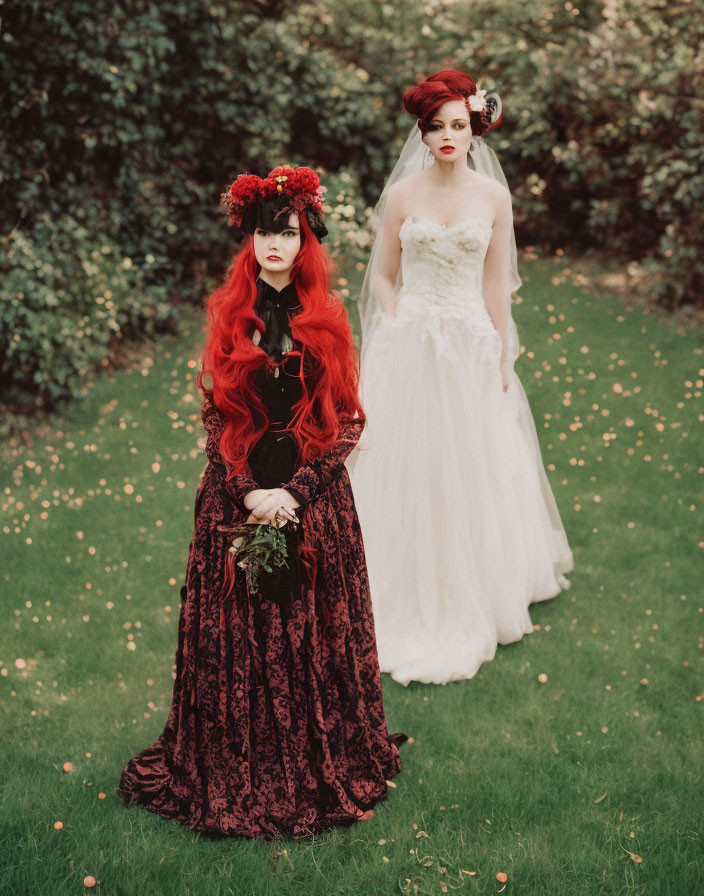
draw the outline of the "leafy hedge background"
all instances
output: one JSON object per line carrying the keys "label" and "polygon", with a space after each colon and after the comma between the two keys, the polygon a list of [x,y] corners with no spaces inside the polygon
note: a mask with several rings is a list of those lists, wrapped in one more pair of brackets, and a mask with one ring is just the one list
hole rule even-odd
{"label": "leafy hedge background", "polygon": [[704,91],[704,22],[694,3],[639,0],[420,2],[240,0],[8,0],[0,10],[1,186],[0,373],[5,407],[23,412],[52,407],[78,394],[85,373],[109,361],[122,342],[177,327],[180,303],[201,301],[225,269],[233,252],[233,233],[218,210],[219,192],[241,170],[265,174],[278,163],[311,164],[326,171],[332,247],[342,265],[361,260],[369,239],[367,216],[412,122],[399,106],[405,88],[446,65],[465,69],[504,98],[505,124],[488,138],[500,156],[513,191],[518,241],[547,251],[599,250],[609,257],[639,261],[652,276],[657,299],[667,307],[704,304],[704,235],[699,212],[704,194],[702,115]]}

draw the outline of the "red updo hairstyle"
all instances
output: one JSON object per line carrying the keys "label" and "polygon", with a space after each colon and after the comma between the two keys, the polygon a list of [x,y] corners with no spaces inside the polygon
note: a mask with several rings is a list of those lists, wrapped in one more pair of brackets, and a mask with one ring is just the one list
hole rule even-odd
{"label": "red updo hairstyle", "polygon": [[[318,457],[336,441],[342,416],[364,418],[358,395],[358,372],[350,323],[342,301],[329,288],[330,259],[311,229],[306,214],[300,214],[299,221],[302,244],[291,271],[302,309],[291,321],[293,340],[301,344],[301,366],[302,397],[295,405],[291,428],[298,444],[301,461],[306,462]],[[251,340],[255,328],[264,333],[264,324],[254,310],[257,293],[256,282],[260,271],[250,235],[229,270],[226,282],[210,296],[207,307],[210,326],[197,383],[204,393],[211,391],[204,384],[204,376],[212,377],[212,399],[227,421],[220,440],[220,452],[230,467],[228,477],[248,472],[247,457],[268,426],[266,409],[254,387],[254,375],[267,361],[267,354]]]}
{"label": "red updo hairstyle", "polygon": [[473,136],[481,136],[489,130],[498,126],[502,117],[492,123],[490,119],[490,109],[480,112],[471,110],[467,103],[468,97],[477,93],[477,84],[468,74],[452,69],[440,71],[430,75],[418,85],[408,90],[403,96],[403,107],[411,114],[418,118],[418,126],[423,134],[425,134],[434,115],[445,102],[464,99],[470,119],[470,126]]}

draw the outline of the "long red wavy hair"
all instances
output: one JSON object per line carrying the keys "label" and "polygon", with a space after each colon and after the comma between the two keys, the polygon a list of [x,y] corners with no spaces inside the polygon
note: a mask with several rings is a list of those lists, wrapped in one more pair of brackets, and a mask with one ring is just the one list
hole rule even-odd
{"label": "long red wavy hair", "polygon": [[[342,300],[329,290],[330,260],[302,213],[298,219],[303,242],[290,272],[303,310],[291,319],[292,339],[301,344],[301,366],[302,397],[294,406],[291,427],[298,445],[301,462],[308,462],[323,454],[337,439],[341,417],[365,417],[358,397],[359,374],[350,324]],[[258,368],[267,363],[267,354],[251,341],[255,326],[263,335],[265,326],[254,310],[257,293],[256,281],[260,271],[251,235],[234,260],[224,284],[212,293],[208,301],[209,331],[197,383],[205,394],[204,377],[211,376],[213,401],[227,419],[220,441],[220,451],[230,468],[228,478],[248,471],[247,461],[250,451],[265,431],[269,422],[266,410],[254,387],[254,376]]]}

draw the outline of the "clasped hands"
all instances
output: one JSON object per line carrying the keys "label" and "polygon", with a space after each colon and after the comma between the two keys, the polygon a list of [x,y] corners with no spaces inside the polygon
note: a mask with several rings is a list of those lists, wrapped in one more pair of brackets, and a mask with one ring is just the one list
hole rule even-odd
{"label": "clasped hands", "polygon": [[263,524],[267,523],[278,528],[286,521],[290,520],[296,522],[300,521],[294,510],[301,506],[288,491],[282,488],[256,489],[249,492],[244,499],[244,505],[251,512],[246,522]]}

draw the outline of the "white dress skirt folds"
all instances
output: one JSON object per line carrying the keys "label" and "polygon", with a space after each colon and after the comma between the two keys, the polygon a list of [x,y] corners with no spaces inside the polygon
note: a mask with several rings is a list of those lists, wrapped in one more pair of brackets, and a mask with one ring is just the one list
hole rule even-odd
{"label": "white dress skirt folds", "polygon": [[397,295],[396,316],[382,314],[365,348],[362,369],[362,399],[367,419],[366,433],[352,464],[351,480],[366,552],[381,670],[405,685],[410,681],[443,683],[473,677],[482,663],[494,657],[497,645],[516,641],[533,630],[528,605],[553,597],[570,584],[563,575],[572,569],[573,559],[544,468],[528,400],[515,372],[507,394],[502,390],[499,366],[501,339],[490,318],[482,294],[483,261],[491,234],[491,223],[471,218],[449,227],[429,218],[407,218],[401,227],[403,285]]}

